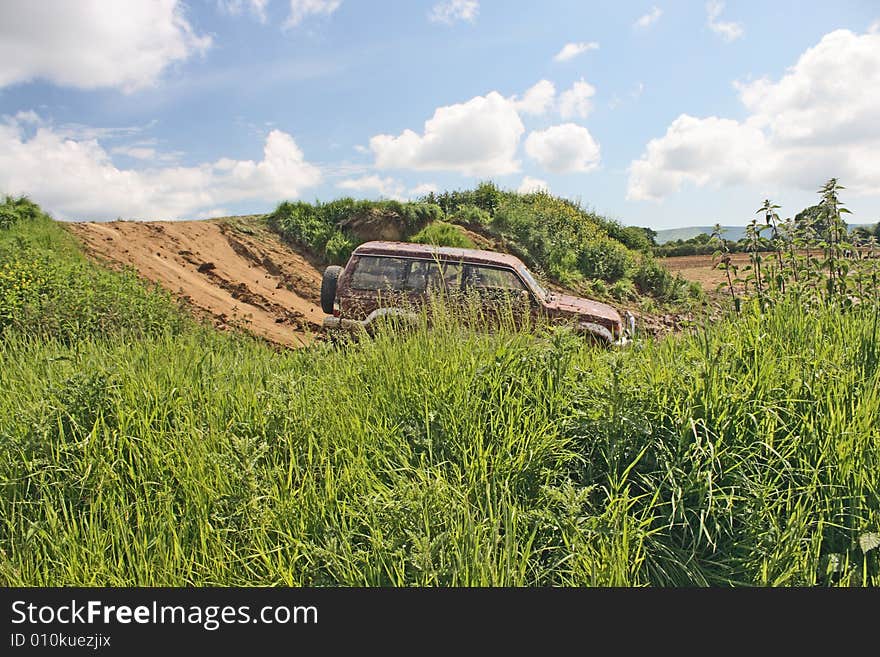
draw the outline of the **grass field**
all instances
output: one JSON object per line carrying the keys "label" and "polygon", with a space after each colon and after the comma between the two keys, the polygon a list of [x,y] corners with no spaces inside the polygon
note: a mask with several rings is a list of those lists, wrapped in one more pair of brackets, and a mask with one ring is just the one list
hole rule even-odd
{"label": "grass field", "polygon": [[560,328],[486,334],[450,321],[344,346],[325,344],[280,352],[254,339],[212,331],[181,317],[169,298],[126,277],[87,264],[57,226],[40,221],[0,232],[4,269],[0,344],[0,583],[6,585],[135,585],[716,586],[880,586],[880,311],[877,304],[812,308],[787,299],[765,309],[745,302],[741,314],[659,341],[644,340],[624,351],[599,350]]}

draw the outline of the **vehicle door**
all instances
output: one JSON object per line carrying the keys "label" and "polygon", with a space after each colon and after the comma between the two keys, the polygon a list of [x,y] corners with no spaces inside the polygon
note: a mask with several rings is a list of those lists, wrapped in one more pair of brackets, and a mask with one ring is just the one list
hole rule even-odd
{"label": "vehicle door", "polygon": [[464,278],[463,284],[466,297],[477,304],[480,316],[491,325],[495,326],[505,323],[521,327],[527,314],[531,311],[531,296],[525,285],[511,268],[470,264],[465,266],[463,274]]}
{"label": "vehicle door", "polygon": [[347,281],[345,294],[340,296],[340,310],[343,317],[362,320],[375,310],[384,307],[395,307],[407,304],[409,295],[405,288],[411,260],[406,258],[389,256],[360,255],[356,260]]}

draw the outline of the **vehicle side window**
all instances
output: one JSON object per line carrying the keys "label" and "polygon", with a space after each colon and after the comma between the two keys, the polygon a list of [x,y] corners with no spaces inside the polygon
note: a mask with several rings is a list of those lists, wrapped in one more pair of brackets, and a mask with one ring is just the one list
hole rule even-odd
{"label": "vehicle side window", "polygon": [[516,291],[525,290],[524,283],[510,270],[479,266],[470,266],[467,270],[465,282],[466,287],[475,289],[479,291]]}
{"label": "vehicle side window", "polygon": [[422,260],[413,260],[410,265],[409,272],[406,279],[404,287],[407,291],[424,293],[426,288],[431,266],[436,264],[430,261]]}
{"label": "vehicle side window", "polygon": [[460,290],[463,266],[459,263],[440,263],[432,262],[428,277],[428,282],[432,289],[444,289],[450,292],[456,292]]}
{"label": "vehicle side window", "polygon": [[462,265],[458,263],[439,262],[431,260],[413,260],[407,278],[405,287],[408,291],[423,292],[427,290],[437,290],[444,289],[448,291],[456,291],[460,289],[462,270]]}
{"label": "vehicle side window", "polygon": [[360,256],[358,260],[352,275],[351,284],[352,289],[386,291],[399,290],[403,287],[409,261],[400,258],[384,257]]}

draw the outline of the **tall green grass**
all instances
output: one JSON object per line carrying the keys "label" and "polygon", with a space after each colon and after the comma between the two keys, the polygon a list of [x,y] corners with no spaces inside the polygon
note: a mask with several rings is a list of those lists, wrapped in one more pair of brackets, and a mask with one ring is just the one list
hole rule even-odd
{"label": "tall green grass", "polygon": [[880,311],[877,303],[806,305],[782,296],[770,305],[744,302],[739,316],[619,352],[594,347],[562,327],[534,325],[515,331],[513,314],[502,313],[492,334],[471,326],[479,309],[425,315],[403,334],[383,329],[373,337],[280,352],[247,337],[215,333],[183,318],[168,296],[139,282],[134,275],[110,272],[87,262],[62,228],[19,202],[0,239],[0,585],[247,585],[604,586],[880,585]]}
{"label": "tall green grass", "polygon": [[6,331],[15,329],[21,333],[73,342],[105,335],[128,335],[131,339],[157,332],[183,330],[187,323],[168,294],[157,286],[147,287],[133,271],[114,272],[88,261],[80,250],[77,241],[57,223],[41,212],[37,206],[24,200],[13,201],[7,198],[0,210],[15,218],[0,228],[0,337]]}
{"label": "tall green grass", "polygon": [[8,332],[0,344],[0,580],[11,585],[512,585],[516,586],[879,585],[880,567],[876,540],[880,527],[880,384],[877,309],[808,313],[797,305],[781,305],[672,339],[619,352],[593,348],[562,328],[485,334],[444,321],[343,346],[278,353],[252,340],[195,330],[157,335],[136,342],[112,337],[69,344]]}

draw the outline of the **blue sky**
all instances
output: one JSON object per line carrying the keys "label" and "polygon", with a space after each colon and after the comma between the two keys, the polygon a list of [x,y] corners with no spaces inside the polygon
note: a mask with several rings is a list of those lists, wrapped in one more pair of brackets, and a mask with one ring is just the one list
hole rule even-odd
{"label": "blue sky", "polygon": [[414,198],[428,190],[464,189],[488,179],[507,189],[545,188],[624,223],[659,229],[691,225],[745,224],[767,196],[781,205],[785,217],[816,201],[815,191],[830,177],[839,177],[855,223],[880,220],[880,7],[875,0],[840,2],[539,2],[487,0],[142,0],[111,1],[5,0],[0,6],[0,193],[27,194],[61,219],[181,219],[268,211],[285,199],[328,200],[346,195],[370,198]]}

